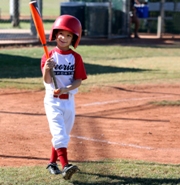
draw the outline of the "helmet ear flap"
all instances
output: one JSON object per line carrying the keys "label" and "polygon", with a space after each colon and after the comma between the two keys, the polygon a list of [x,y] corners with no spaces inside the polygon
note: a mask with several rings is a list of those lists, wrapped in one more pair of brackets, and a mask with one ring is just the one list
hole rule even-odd
{"label": "helmet ear flap", "polygon": [[55,40],[56,38],[56,34],[58,33],[58,29],[54,29],[52,33],[52,40]]}
{"label": "helmet ear flap", "polygon": [[72,41],[72,45],[75,49],[75,45],[76,43],[78,38],[77,35],[74,34],[73,37]]}

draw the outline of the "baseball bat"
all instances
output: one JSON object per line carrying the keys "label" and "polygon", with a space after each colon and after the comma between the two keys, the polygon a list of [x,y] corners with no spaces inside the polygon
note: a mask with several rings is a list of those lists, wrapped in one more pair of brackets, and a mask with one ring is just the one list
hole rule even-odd
{"label": "baseball bat", "polygon": [[[41,13],[40,12],[36,1],[33,1],[29,3],[30,9],[34,23],[39,36],[39,38],[41,42],[47,59],[49,58],[49,54],[46,41],[45,33],[43,23],[41,16]],[[51,68],[50,73],[52,78],[53,84],[54,82],[55,89],[58,89],[57,83],[55,77],[53,70]]]}

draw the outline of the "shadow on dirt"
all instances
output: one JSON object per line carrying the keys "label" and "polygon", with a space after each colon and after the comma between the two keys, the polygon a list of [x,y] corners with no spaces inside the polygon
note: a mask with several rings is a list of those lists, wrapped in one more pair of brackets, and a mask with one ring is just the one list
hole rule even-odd
{"label": "shadow on dirt", "polygon": [[[149,94],[153,94],[168,95],[174,95],[172,96],[176,95],[179,96],[180,94],[179,92],[175,93],[161,92],[156,92],[148,91],[147,89],[139,90],[125,88],[113,86],[110,88],[116,89],[120,91],[131,92],[135,92],[145,94],[143,93]],[[163,86],[162,87],[163,89]]]}

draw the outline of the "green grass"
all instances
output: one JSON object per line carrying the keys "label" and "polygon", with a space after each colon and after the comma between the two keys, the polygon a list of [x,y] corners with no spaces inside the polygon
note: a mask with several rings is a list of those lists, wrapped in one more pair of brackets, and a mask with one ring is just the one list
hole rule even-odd
{"label": "green grass", "polygon": [[179,179],[180,170],[179,165],[171,165],[150,163],[141,161],[117,160],[107,160],[103,161],[97,161],[91,162],[77,163],[78,167],[82,170],[78,174],[74,175],[71,181],[64,181],[60,175],[53,176],[49,174],[45,168],[47,166],[23,167],[17,167],[19,168],[11,167],[0,167],[0,184],[7,185],[13,185],[17,184],[20,185],[24,184],[29,185],[60,185],[58,184],[67,185],[109,185],[107,184],[116,185],[128,184],[139,185],[158,185],[162,184],[167,185],[176,185],[180,184],[180,177]]}
{"label": "green grass", "polygon": [[[100,84],[125,83],[129,83],[133,84],[140,83],[157,83],[171,81],[178,82],[180,77],[179,73],[180,65],[177,61],[179,60],[180,55],[178,52],[178,48],[173,49],[171,48],[163,48],[133,47],[111,46],[110,47],[102,46],[88,46],[84,47],[83,45],[82,49],[78,47],[78,50],[84,57],[88,72],[90,73],[90,79],[92,84],[96,84],[96,83]],[[97,76],[98,74],[98,83],[97,80]]]}
{"label": "green grass", "polygon": [[161,106],[180,106],[180,100],[174,101],[170,101],[164,100],[162,101],[154,101],[149,103],[151,104]]}
{"label": "green grass", "polygon": [[[166,83],[176,83],[176,84],[180,82],[180,63],[178,62],[180,59],[180,53],[178,48],[174,48],[152,47],[151,48],[139,47],[108,46],[79,46],[76,51],[82,55],[84,61],[88,76],[88,80],[84,81],[81,89],[88,91],[91,87],[98,86],[110,85],[119,84],[144,84],[149,83],[153,84]],[[43,88],[42,79],[40,68],[40,59],[43,53],[42,47],[19,47],[11,49],[1,48],[0,53],[0,88],[16,88],[33,89],[37,90]],[[50,49],[53,47],[49,47],[49,51]]]}

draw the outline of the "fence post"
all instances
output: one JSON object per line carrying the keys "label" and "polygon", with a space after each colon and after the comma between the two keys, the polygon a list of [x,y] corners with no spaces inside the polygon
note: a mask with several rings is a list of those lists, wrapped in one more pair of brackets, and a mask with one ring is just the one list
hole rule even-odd
{"label": "fence post", "polygon": [[[31,14],[30,17],[30,35],[37,36],[37,33],[35,25]],[[29,1],[33,1],[35,0],[31,0]]]}
{"label": "fence post", "polygon": [[161,16],[158,16],[157,27],[157,34],[158,38],[161,38],[162,29],[161,31],[162,25],[161,27],[162,23],[162,19]]}
{"label": "fence post", "polygon": [[43,17],[42,10],[43,4],[42,0],[37,0],[38,7],[42,17]]}
{"label": "fence post", "polygon": [[108,39],[111,39],[111,33],[112,19],[112,0],[109,0],[108,14]]}
{"label": "fence post", "polygon": [[13,0],[10,0],[9,3],[10,7],[9,8],[10,17],[11,23],[13,18],[13,13],[14,5]]}
{"label": "fence post", "polygon": [[12,2],[13,6],[13,10],[12,21],[12,26],[14,27],[18,27],[20,22],[19,19],[19,0],[13,0],[13,4]]}
{"label": "fence post", "polygon": [[131,20],[130,15],[130,5],[131,1],[130,3],[131,0],[127,0],[126,3],[126,8],[127,18],[126,22],[127,26],[127,32],[128,38],[131,38],[131,22],[130,18]]}
{"label": "fence post", "polygon": [[[37,33],[35,25],[31,14],[30,19],[30,34],[34,36],[37,36]],[[37,4],[40,11],[42,17],[42,0],[37,0]],[[35,0],[31,0],[29,1],[33,1]]]}
{"label": "fence post", "polygon": [[161,22],[160,27],[161,25],[161,29],[160,32],[161,30],[160,34],[160,38],[162,38],[162,34],[164,33],[164,8],[165,0],[161,0],[160,7],[160,13],[161,19],[160,24]]}

